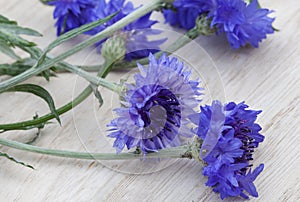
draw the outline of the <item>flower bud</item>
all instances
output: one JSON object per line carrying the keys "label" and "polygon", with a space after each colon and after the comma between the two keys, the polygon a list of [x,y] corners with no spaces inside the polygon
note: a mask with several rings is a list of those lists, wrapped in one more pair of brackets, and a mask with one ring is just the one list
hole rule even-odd
{"label": "flower bud", "polygon": [[112,37],[106,40],[102,47],[101,52],[103,57],[108,61],[118,61],[123,60],[126,53],[126,51],[125,42],[123,38],[119,36],[112,36]]}

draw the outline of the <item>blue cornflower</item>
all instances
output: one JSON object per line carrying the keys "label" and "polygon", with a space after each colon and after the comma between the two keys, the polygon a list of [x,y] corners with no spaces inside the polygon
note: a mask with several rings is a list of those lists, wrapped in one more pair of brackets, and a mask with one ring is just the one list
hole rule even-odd
{"label": "blue cornflower", "polygon": [[94,0],[54,0],[47,3],[50,5],[56,6],[55,7],[53,14],[53,18],[57,19],[55,26],[56,24],[57,30],[57,36],[58,36],[75,28],[80,27],[80,26],[94,21],[98,19],[97,17],[95,7],[96,9],[96,1]]}
{"label": "blue cornflower", "polygon": [[267,34],[270,34],[274,32],[272,25],[274,19],[267,16],[272,12],[267,9],[263,9],[259,8],[258,1],[256,0],[251,1],[248,5],[242,0],[217,0],[217,6],[211,14],[212,18],[211,26],[216,26],[219,32],[225,32],[225,33],[230,44],[233,48],[238,48],[244,46],[248,43],[255,47],[258,47],[258,43],[265,39]]}
{"label": "blue cornflower", "polygon": [[211,21],[211,29],[216,28],[216,33],[225,33],[230,44],[234,48],[238,48],[247,44],[250,44],[255,47],[258,47],[258,43],[265,39],[267,34],[270,34],[274,32],[272,25],[274,18],[267,17],[271,12],[271,10],[259,8],[258,0],[254,0],[247,4],[242,0],[175,0],[174,5],[176,11],[166,10],[164,12],[167,21],[172,25],[177,25],[177,24],[186,29],[191,29],[195,23],[197,15],[206,15],[207,19]]}
{"label": "blue cornflower", "polygon": [[197,97],[201,95],[200,91],[202,90],[199,86],[199,81],[190,80],[191,71],[187,71],[183,63],[174,58],[168,57],[164,55],[157,60],[151,53],[149,59],[149,64],[148,68],[138,64],[141,73],[135,75],[135,85],[127,84],[127,92],[123,97],[123,107],[115,110],[118,116],[107,126],[111,127],[109,137],[116,138],[113,146],[117,149],[117,153],[121,152],[126,145],[128,149],[136,147],[140,148],[143,153],[152,152],[171,146],[176,146],[180,145],[181,137],[191,137],[193,134],[189,128],[190,123],[189,116],[195,113],[195,107],[197,107],[200,101]]}
{"label": "blue cornflower", "polygon": [[[151,13],[146,15],[131,23],[126,26],[116,34],[120,36],[125,40],[126,48],[126,52],[125,59],[129,60],[141,58],[148,56],[150,52],[153,53],[157,52],[160,48],[159,47],[166,39],[157,40],[149,41],[147,37],[149,35],[155,35],[161,33],[160,31],[151,29],[152,26],[158,22],[156,21],[150,20]],[[105,0],[99,0],[98,3],[97,10],[98,18],[101,19],[106,17],[118,11],[120,11],[117,16],[112,19],[106,23],[98,27],[97,31],[99,32],[112,25],[116,22],[123,18],[135,10],[134,5],[130,2],[125,4],[125,0],[111,0],[107,4]],[[101,45],[106,39],[97,44],[101,46]]]}
{"label": "blue cornflower", "polygon": [[243,192],[246,191],[252,196],[257,197],[258,195],[253,182],[262,170],[264,166],[262,164],[252,172],[251,171],[252,164],[248,163],[253,160],[252,156],[254,149],[258,147],[259,143],[263,141],[264,137],[259,132],[262,128],[254,122],[261,111],[247,110],[248,106],[243,103],[237,104],[232,102],[224,106],[218,101],[214,101],[212,106],[201,107],[201,112],[198,118],[194,118],[193,122],[199,125],[197,133],[198,137],[204,141],[200,151],[201,158],[208,164],[203,170],[203,174],[208,177],[207,186],[211,186],[215,192],[220,192],[222,200],[223,199],[230,196],[240,196],[245,198],[249,197]]}

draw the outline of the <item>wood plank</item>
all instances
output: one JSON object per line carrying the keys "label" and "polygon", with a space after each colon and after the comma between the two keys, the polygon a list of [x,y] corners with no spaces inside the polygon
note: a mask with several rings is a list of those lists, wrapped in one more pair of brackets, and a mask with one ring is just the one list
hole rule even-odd
{"label": "wood plank", "polygon": [[[202,104],[209,104],[214,99],[239,102],[244,100],[254,109],[262,109],[263,111],[259,118],[266,139],[255,154],[254,164],[265,163],[265,169],[255,182],[260,196],[250,201],[300,201],[300,105],[300,42],[300,2],[292,0],[279,1],[261,0],[262,5],[275,11],[276,20],[275,27],[281,30],[262,42],[258,49],[248,48],[233,51],[222,37],[199,37],[196,42],[177,52],[181,58],[192,65],[201,78],[206,89]],[[220,201],[219,196],[205,186],[206,178],[201,175],[202,164],[188,160],[169,160],[127,161],[113,162],[73,160],[26,153],[0,146],[0,150],[34,166],[36,170],[27,169],[1,158],[0,181],[0,201]],[[112,109],[118,105],[118,98],[102,88],[106,102],[100,110],[95,98],[91,97],[71,112],[62,116],[62,128],[57,124],[50,125],[44,129],[36,145],[49,148],[101,152],[115,151],[111,148],[112,140],[108,139],[105,126],[113,117]],[[23,26],[35,28],[43,34],[42,38],[30,38],[43,47],[56,38],[52,14],[53,8],[44,6],[37,1],[23,0],[0,1],[0,13],[19,22]],[[37,98],[26,94],[0,94],[0,124],[32,118],[36,112],[40,115],[48,112],[47,106]],[[41,78],[33,78],[28,81],[42,85],[52,93],[58,106],[61,106],[77,94],[87,83],[73,74],[61,74],[48,83]],[[67,60],[75,64],[94,64],[102,61],[99,55],[92,52],[94,48],[89,48]],[[34,137],[36,130],[26,132],[10,132],[3,134],[4,137],[24,141]],[[80,37],[65,44],[53,52],[53,55],[68,49],[84,39]],[[112,72],[108,78],[115,81],[127,75],[123,72]],[[171,29],[168,25],[162,24],[155,27],[176,32],[179,30]],[[199,45],[208,53],[215,65],[215,69]],[[1,55],[1,62],[10,62],[9,58]],[[164,21],[161,15],[156,13],[155,16]],[[176,37],[172,33],[171,40]],[[135,3],[145,2],[136,0]],[[232,201],[241,201],[239,198]]]}

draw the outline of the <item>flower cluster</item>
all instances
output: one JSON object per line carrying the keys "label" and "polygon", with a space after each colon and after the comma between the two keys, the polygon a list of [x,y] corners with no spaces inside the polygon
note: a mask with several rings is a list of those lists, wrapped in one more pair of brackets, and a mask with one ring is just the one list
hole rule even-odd
{"label": "flower cluster", "polygon": [[200,153],[201,157],[208,165],[203,170],[203,174],[208,177],[207,186],[211,186],[215,192],[220,192],[222,200],[223,199],[230,196],[240,196],[244,198],[248,198],[244,191],[255,197],[259,196],[253,183],[253,182],[263,169],[265,165],[261,164],[252,172],[251,169],[252,165],[249,161],[253,160],[252,153],[265,138],[259,132],[262,128],[255,122],[257,115],[262,111],[246,110],[248,106],[243,103],[237,104],[232,102],[224,106],[218,101],[214,101],[212,106],[201,107],[201,112],[199,118],[192,120],[199,125],[197,133],[198,137],[204,140]]}
{"label": "flower cluster", "polygon": [[[260,133],[261,127],[255,123],[257,116],[261,111],[249,110],[247,105],[243,103],[237,104],[233,102],[223,105],[218,101],[214,101],[211,106],[200,107],[202,112],[198,112],[202,88],[199,87],[199,80],[191,80],[191,72],[176,58],[163,55],[158,59],[152,54],[160,49],[159,47],[166,39],[148,41],[148,36],[161,33],[151,27],[158,22],[150,19],[151,12],[123,27],[111,36],[97,43],[105,59],[110,61],[118,59],[130,60],[149,56],[148,68],[138,64],[140,72],[134,76],[135,84],[126,84],[126,90],[121,94],[122,102],[122,107],[115,109],[117,116],[109,125],[109,137],[114,138],[113,146],[119,154],[125,147],[129,149],[136,148],[144,154],[157,151],[168,147],[180,146],[185,139],[197,135],[197,140],[202,143],[201,148],[192,152],[206,163],[202,174],[208,177],[207,186],[213,187],[213,191],[220,193],[222,199],[233,196],[240,196],[244,198],[249,198],[248,194],[257,198],[257,192],[253,182],[264,168],[263,163],[252,171],[253,151],[265,139]],[[168,3],[164,4],[163,13],[167,22],[174,26],[178,26],[189,30],[195,26],[214,34],[224,33],[233,48],[238,48],[249,44],[255,47],[269,34],[274,32],[272,25],[274,19],[268,16],[272,12],[267,9],[260,8],[257,0],[253,0],[248,3],[242,0],[175,0],[171,9]],[[125,3],[125,0],[67,0],[56,0],[48,3],[55,6],[54,16],[57,20],[57,36],[87,23],[110,16],[118,11],[117,15],[105,23],[85,33],[93,35],[106,29],[136,10],[131,2]],[[198,126],[193,129],[192,124]]]}
{"label": "flower cluster", "polygon": [[[104,0],[97,0],[99,1],[91,0],[86,1],[84,0],[58,0],[48,3],[55,6],[54,14],[54,18],[57,18],[56,27],[57,25],[57,36],[63,33],[87,23],[107,17],[119,11],[119,13],[113,18],[107,22],[87,32],[87,34],[94,35],[112,25],[116,22],[133,12],[135,9],[131,2],[125,3],[125,0],[110,0],[108,3]],[[160,49],[159,46],[167,39],[155,40],[149,41],[147,36],[159,34],[161,31],[150,29],[157,21],[150,20],[151,13],[148,14],[129,24],[115,34],[116,35],[124,40],[126,51],[125,59],[129,60],[147,57],[151,53],[155,53]],[[102,47],[102,43],[108,39],[104,39],[98,43],[99,49]]]}
{"label": "flower cluster", "polygon": [[[199,153],[201,159],[207,163],[203,170],[203,175],[208,176],[207,186],[211,186],[215,192],[219,192],[222,199],[231,196],[240,196],[244,198],[249,198],[245,192],[257,198],[258,194],[253,182],[263,169],[264,165],[262,164],[252,171],[250,161],[252,161],[254,149],[258,147],[259,143],[263,142],[264,138],[259,132],[262,128],[255,123],[257,116],[262,111],[247,110],[248,106],[243,103],[237,104],[232,102],[223,106],[219,101],[214,101],[212,106],[201,107],[201,112],[198,113],[194,110],[199,104],[198,96],[201,95],[198,81],[190,80],[191,72],[185,70],[184,65],[175,58],[170,58],[164,55],[158,60],[152,55],[149,55],[149,68],[138,65],[141,73],[135,75],[135,85],[127,84],[127,90],[123,98],[123,107],[115,110],[118,116],[109,124],[110,130],[109,137],[115,138],[114,145],[118,153],[122,151],[126,145],[128,149],[135,148],[139,148],[143,153],[154,152],[168,147],[172,147],[181,145],[181,136],[189,138],[196,134],[203,142]],[[197,128],[191,128],[191,123],[197,124]]]}
{"label": "flower cluster", "polygon": [[195,24],[196,19],[199,15],[203,15],[207,16],[207,19],[211,21],[211,28],[215,27],[218,33],[225,33],[230,44],[234,48],[238,48],[247,44],[250,44],[255,47],[258,47],[258,43],[265,39],[267,34],[272,34],[274,31],[272,24],[275,19],[267,16],[272,12],[269,10],[260,8],[257,0],[253,0],[248,4],[241,0],[175,0],[174,5],[176,11],[169,10],[165,10],[164,13],[167,23],[168,22],[172,25],[178,25],[186,29],[191,29]]}
{"label": "flower cluster", "polygon": [[175,58],[171,58],[164,55],[157,60],[153,55],[149,55],[149,68],[138,65],[141,73],[135,75],[135,85],[128,84],[126,93],[124,97],[123,107],[115,110],[118,116],[109,124],[111,132],[109,136],[116,139],[114,143],[117,152],[121,152],[126,145],[128,149],[135,147],[140,148],[143,153],[152,152],[171,146],[179,146],[181,143],[180,137],[190,137],[193,135],[188,126],[190,123],[189,116],[195,113],[194,109],[198,106],[200,100],[197,97],[201,95],[200,91],[199,82],[190,79],[191,71],[187,71],[182,62],[180,62]]}

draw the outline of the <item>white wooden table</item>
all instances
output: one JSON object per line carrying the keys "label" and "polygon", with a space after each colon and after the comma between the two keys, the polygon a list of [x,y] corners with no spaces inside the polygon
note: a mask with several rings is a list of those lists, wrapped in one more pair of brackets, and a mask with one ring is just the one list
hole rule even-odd
{"label": "white wooden table", "polygon": [[[274,25],[281,31],[270,36],[261,44],[259,49],[247,48],[233,51],[221,37],[200,37],[195,41],[204,48],[211,57],[217,68],[214,68],[201,49],[195,43],[176,53],[189,62],[202,78],[203,84],[206,89],[203,104],[209,104],[213,98],[228,102],[233,101],[239,102],[244,100],[254,109],[262,109],[263,113],[259,117],[259,122],[263,128],[262,133],[267,137],[255,154],[254,164],[265,163],[265,169],[255,182],[260,196],[252,201],[300,201],[300,61],[300,2],[295,0],[279,1],[266,0],[261,2],[262,6],[275,10],[276,21]],[[200,164],[190,160],[170,160],[166,159],[149,161],[123,161],[111,162],[76,160],[52,157],[18,151],[1,146],[0,150],[34,166],[37,170],[32,170],[13,163],[4,158],[0,158],[0,201],[216,201],[220,200],[218,195],[212,192],[210,188],[205,186],[206,178],[202,177]],[[103,107],[99,110],[96,99],[92,96],[72,111],[62,116],[62,128],[57,124],[50,125],[45,128],[35,145],[50,148],[92,152],[115,151],[111,148],[112,140],[108,140],[105,126],[113,117],[111,109],[118,106],[118,98],[109,92],[100,88],[106,101]],[[19,22],[23,26],[35,28],[43,34],[43,38],[30,38],[38,43],[39,47],[44,47],[56,38],[53,26],[52,8],[44,6],[36,0],[10,1],[0,0],[0,13]],[[30,119],[36,113],[42,115],[48,112],[47,106],[38,98],[25,94],[0,94],[0,122],[5,123]],[[86,82],[71,74],[60,74],[49,83],[41,78],[33,78],[26,82],[41,84],[53,94],[57,107],[69,101],[85,87]],[[75,64],[84,64],[101,63],[101,56],[91,53],[93,49],[89,48],[67,60]],[[35,136],[36,130],[24,132],[11,132],[0,135],[8,138],[25,142]],[[52,54],[68,49],[84,38],[80,37],[65,44]],[[117,81],[127,72],[112,72],[108,78]],[[1,55],[1,63],[11,61],[6,57]],[[168,25],[160,25],[155,27],[171,30]],[[161,14],[154,15],[161,19]]]}

